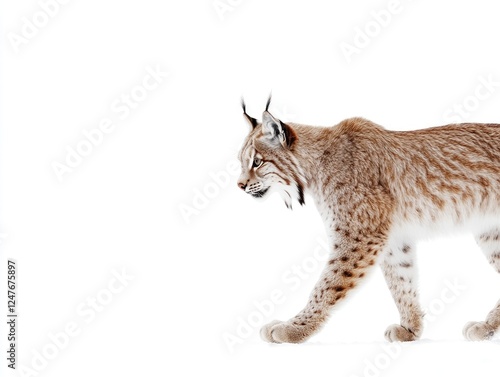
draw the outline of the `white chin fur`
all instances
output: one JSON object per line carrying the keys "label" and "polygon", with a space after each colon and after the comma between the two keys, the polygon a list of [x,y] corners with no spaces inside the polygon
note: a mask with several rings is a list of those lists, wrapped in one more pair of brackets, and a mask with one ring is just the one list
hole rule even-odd
{"label": "white chin fur", "polygon": [[273,184],[272,191],[278,192],[281,197],[284,201],[287,208],[292,209],[292,204],[294,199],[298,199],[298,195],[292,187],[288,186],[279,183],[274,185]]}

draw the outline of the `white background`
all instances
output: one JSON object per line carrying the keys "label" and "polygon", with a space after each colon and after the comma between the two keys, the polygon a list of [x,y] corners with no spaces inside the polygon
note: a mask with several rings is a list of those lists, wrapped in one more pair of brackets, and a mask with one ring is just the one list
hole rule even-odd
{"label": "white background", "polygon": [[[462,339],[462,325],[471,320],[483,320],[500,295],[500,280],[467,234],[419,244],[422,305],[434,319],[426,328],[422,340],[390,351],[382,336],[387,325],[398,321],[398,313],[378,269],[338,308],[320,333],[301,345],[267,345],[257,334],[261,323],[290,317],[303,307],[322,266],[314,257],[324,230],[310,198],[290,212],[277,196],[261,204],[238,191],[232,164],[247,131],[238,102],[244,94],[250,115],[259,117],[269,92],[274,91],[271,111],[284,120],[317,125],[333,125],[347,117],[362,116],[396,131],[448,123],[454,104],[468,106],[462,121],[499,122],[500,84],[484,87],[483,81],[500,82],[499,14],[491,1],[401,1],[388,19],[389,1],[220,1],[218,12],[212,0],[198,1],[69,1],[44,18],[40,1],[2,1],[0,199],[1,203],[2,279],[5,283],[6,258],[18,260],[18,363],[42,376],[138,376],[201,375],[235,376],[300,375],[345,376],[499,375],[499,341],[470,343]],[[113,121],[114,129],[60,181],[53,169],[54,162],[65,164],[68,146],[74,149],[104,118]],[[112,109],[112,104],[132,91],[143,99],[127,116]],[[152,91],[138,89],[150,68],[170,73]],[[16,49],[13,34],[21,37],[35,17],[40,27]],[[259,314],[255,302],[267,302],[277,289],[282,295],[279,303]],[[229,334],[235,335],[249,319],[254,323],[232,348],[227,341]],[[122,286],[114,279],[113,271],[134,277]],[[347,58],[341,49],[342,43],[361,48]],[[1,325],[2,355],[6,355],[6,325]],[[71,337],[62,334],[68,325],[77,328]],[[460,287],[454,296],[449,293],[449,283]],[[88,309],[93,296],[100,311]],[[205,190],[211,197],[204,201],[198,195]],[[372,35],[361,45],[365,29]],[[2,373],[11,374],[2,358]],[[6,296],[2,294],[2,306],[6,312]],[[109,284],[121,291],[110,293]]]}

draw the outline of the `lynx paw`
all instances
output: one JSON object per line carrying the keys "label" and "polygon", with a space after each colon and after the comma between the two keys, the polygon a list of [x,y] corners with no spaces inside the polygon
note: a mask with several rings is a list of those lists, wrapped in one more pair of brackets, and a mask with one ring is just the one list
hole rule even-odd
{"label": "lynx paw", "polygon": [[303,341],[307,338],[308,334],[304,330],[306,329],[301,329],[301,327],[296,326],[289,323],[275,320],[263,326],[260,331],[261,338],[265,341],[272,343],[299,343]]}
{"label": "lynx paw", "polygon": [[469,322],[464,326],[463,333],[464,337],[468,340],[474,341],[487,340],[493,337],[495,330],[492,326],[485,322]]}
{"label": "lynx paw", "polygon": [[392,342],[397,341],[412,341],[418,339],[418,336],[402,326],[395,324],[388,327],[385,333],[385,337],[388,341]]}
{"label": "lynx paw", "polygon": [[260,335],[263,340],[267,342],[274,343],[279,343],[273,339],[272,335],[272,331],[274,326],[282,323],[281,321],[275,320],[263,326],[260,331]]}

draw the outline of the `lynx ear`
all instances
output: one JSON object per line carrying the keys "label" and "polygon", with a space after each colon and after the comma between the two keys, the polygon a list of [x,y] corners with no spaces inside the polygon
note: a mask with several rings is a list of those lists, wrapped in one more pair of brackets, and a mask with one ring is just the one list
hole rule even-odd
{"label": "lynx ear", "polygon": [[256,127],[258,123],[257,119],[254,118],[250,116],[246,113],[246,106],[243,97],[241,99],[241,104],[243,111],[244,118],[245,118],[250,125],[252,130]]}
{"label": "lynx ear", "polygon": [[293,129],[288,125],[282,122],[267,111],[267,110],[263,112],[262,121],[262,130],[264,135],[268,138],[269,142],[273,145],[280,145],[285,148],[291,148],[293,144],[297,138],[295,133]]}

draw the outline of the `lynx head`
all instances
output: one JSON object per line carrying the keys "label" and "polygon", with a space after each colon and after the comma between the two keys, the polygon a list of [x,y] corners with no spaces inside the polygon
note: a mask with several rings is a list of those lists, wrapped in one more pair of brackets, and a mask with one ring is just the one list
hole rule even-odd
{"label": "lynx head", "polygon": [[297,142],[297,135],[291,126],[284,123],[272,115],[268,110],[271,98],[269,96],[261,123],[247,114],[244,101],[242,99],[243,114],[250,127],[250,131],[244,142],[239,154],[239,159],[241,163],[242,172],[238,180],[238,185],[241,189],[255,198],[264,198],[274,191],[279,192],[288,208],[292,207],[293,198],[297,199],[300,204],[304,204],[304,188],[305,180],[294,152]]}

